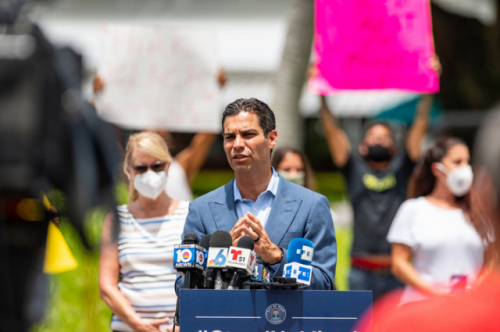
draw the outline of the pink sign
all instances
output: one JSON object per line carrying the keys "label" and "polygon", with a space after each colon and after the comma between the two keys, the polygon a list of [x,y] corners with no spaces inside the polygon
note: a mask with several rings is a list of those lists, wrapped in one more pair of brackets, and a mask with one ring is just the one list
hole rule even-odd
{"label": "pink sign", "polygon": [[319,73],[310,80],[309,87],[314,93],[326,95],[341,89],[398,89],[436,93],[439,89],[439,80],[435,71],[431,69],[430,65],[434,52],[429,0],[316,0],[315,19],[315,39],[314,43],[315,63]]}

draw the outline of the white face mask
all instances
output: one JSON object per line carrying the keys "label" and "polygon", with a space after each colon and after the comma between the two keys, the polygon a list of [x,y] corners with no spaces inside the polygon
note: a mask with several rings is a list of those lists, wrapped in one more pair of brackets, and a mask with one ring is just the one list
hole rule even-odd
{"label": "white face mask", "polygon": [[153,170],[149,170],[142,174],[137,175],[134,180],[134,188],[143,196],[150,198],[154,200],[164,191],[167,183],[167,176],[165,171],[157,172],[151,171]]}
{"label": "white face mask", "polygon": [[472,169],[470,165],[466,165],[456,168],[452,170],[448,170],[443,164],[437,163],[438,169],[447,175],[446,183],[451,192],[456,196],[459,197],[463,196],[468,193],[471,187],[473,180],[473,174]]}
{"label": "white face mask", "polygon": [[305,173],[304,171],[298,172],[295,174],[293,174],[293,175],[288,172],[281,170],[277,172],[284,178],[284,179],[301,186],[304,186],[305,184]]}

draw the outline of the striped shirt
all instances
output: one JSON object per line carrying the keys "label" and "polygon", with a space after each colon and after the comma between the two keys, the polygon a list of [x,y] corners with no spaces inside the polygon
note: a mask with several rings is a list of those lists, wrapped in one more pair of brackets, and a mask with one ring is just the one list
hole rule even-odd
{"label": "striped shirt", "polygon": [[[120,267],[120,279],[118,286],[120,290],[140,317],[144,319],[149,319],[168,317],[173,317],[175,313],[176,301],[175,287],[176,271],[173,267],[173,246],[181,243],[181,237],[188,212],[189,201],[181,201],[174,214],[154,218],[140,219],[133,217],[126,205],[118,206],[118,212],[120,223],[120,232],[118,242],[118,255]],[[111,329],[117,331],[134,331],[113,314],[111,325]]]}

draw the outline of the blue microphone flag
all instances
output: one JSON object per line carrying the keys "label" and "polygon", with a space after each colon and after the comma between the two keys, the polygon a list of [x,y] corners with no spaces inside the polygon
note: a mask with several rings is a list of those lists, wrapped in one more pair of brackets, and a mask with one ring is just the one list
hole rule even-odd
{"label": "blue microphone flag", "polygon": [[305,265],[311,265],[313,259],[314,247],[313,243],[310,240],[302,238],[296,238],[291,240],[288,247],[287,262],[292,263],[294,262]]}

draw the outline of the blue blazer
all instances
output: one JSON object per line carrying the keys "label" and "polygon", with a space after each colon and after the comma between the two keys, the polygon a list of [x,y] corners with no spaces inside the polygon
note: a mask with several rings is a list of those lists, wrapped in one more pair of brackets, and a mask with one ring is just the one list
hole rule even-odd
{"label": "blue blazer", "polygon": [[[304,289],[317,290],[332,290],[334,286],[334,281],[337,258],[336,241],[333,222],[328,201],[326,197],[288,181],[280,176],[278,188],[265,228],[272,242],[282,248],[284,253],[282,262],[273,266],[276,275],[281,276],[283,272],[283,268],[287,261],[287,249],[290,241],[295,238],[305,238],[311,240],[314,245],[314,253],[312,265],[313,269],[311,285]],[[191,202],[189,206],[189,210],[184,229],[184,234],[190,232],[196,233],[199,239],[204,235],[220,230],[230,231],[236,223],[238,219],[234,201],[233,178],[231,182]],[[183,277],[178,276],[176,282],[176,291],[178,295],[183,285]]]}

